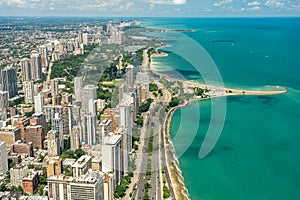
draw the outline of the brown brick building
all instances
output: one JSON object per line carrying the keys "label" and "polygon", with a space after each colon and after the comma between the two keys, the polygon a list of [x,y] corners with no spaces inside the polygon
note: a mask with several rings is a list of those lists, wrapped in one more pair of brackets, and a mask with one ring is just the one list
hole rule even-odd
{"label": "brown brick building", "polygon": [[33,157],[33,143],[31,142],[30,141],[27,145],[26,143],[21,141],[18,141],[16,142],[10,146],[10,153],[25,154],[26,154],[30,157]]}
{"label": "brown brick building", "polygon": [[38,176],[37,172],[31,171],[33,172],[29,172],[28,176],[23,178],[22,183],[23,189],[25,193],[33,194],[33,193],[38,187]]}
{"label": "brown brick building", "polygon": [[37,147],[42,148],[44,147],[45,133],[44,128],[40,125],[30,125],[25,128],[25,139],[27,143],[31,141],[34,147],[37,146]]}

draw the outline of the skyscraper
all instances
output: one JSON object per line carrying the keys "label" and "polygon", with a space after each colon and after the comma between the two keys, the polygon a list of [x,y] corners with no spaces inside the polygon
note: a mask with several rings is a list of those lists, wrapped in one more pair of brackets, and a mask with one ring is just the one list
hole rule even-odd
{"label": "skyscraper", "polygon": [[75,77],[74,80],[74,90],[76,101],[81,101],[81,96],[82,82],[82,78],[80,77]]}
{"label": "skyscraper", "polygon": [[4,107],[8,107],[9,104],[8,99],[9,101],[8,92],[6,91],[1,91],[0,89],[0,109],[3,109]]}
{"label": "skyscraper", "polygon": [[82,37],[83,35],[83,43],[84,45],[88,45],[89,43],[89,34],[87,33],[83,33]]}
{"label": "skyscraper", "polygon": [[58,133],[58,137],[60,142],[60,146],[63,151],[64,148],[64,140],[63,133],[64,135],[63,130],[63,122],[61,118],[60,117],[59,113],[55,113],[55,117],[52,120],[52,130],[56,131]]}
{"label": "skyscraper", "polygon": [[97,119],[95,114],[92,114],[88,115],[84,115],[84,142],[85,142],[89,145],[94,145],[96,141],[96,123]]}
{"label": "skyscraper", "polygon": [[34,80],[41,80],[42,78],[42,62],[41,57],[39,53],[34,53],[32,54],[31,55],[31,78]]}
{"label": "skyscraper", "polygon": [[87,85],[83,87],[81,91],[82,112],[85,114],[88,114],[89,112],[89,104],[90,100],[96,100],[97,98],[97,90],[96,86],[92,85]]}
{"label": "skyscraper", "polygon": [[6,68],[1,70],[1,82],[2,90],[4,91],[8,91],[8,94],[9,98],[12,98],[18,95],[18,88],[17,83],[16,70],[13,68]]}
{"label": "skyscraper", "polygon": [[25,58],[21,60],[20,63],[22,75],[22,81],[25,82],[23,81],[27,81],[31,80],[31,72],[30,59],[26,58]]}
{"label": "skyscraper", "polygon": [[80,131],[78,126],[76,126],[72,128],[72,131],[70,136],[71,150],[75,151],[75,150],[80,148]]}
{"label": "skyscraper", "polygon": [[56,97],[59,93],[58,80],[57,79],[53,79],[52,81],[51,79],[51,95],[52,97]]}
{"label": "skyscraper", "polygon": [[40,113],[43,112],[43,106],[45,105],[44,100],[44,98],[42,94],[40,93],[39,92],[37,96],[34,96],[34,105],[35,111],[36,113]]}
{"label": "skyscraper", "polygon": [[132,113],[131,108],[132,110],[131,104],[127,102],[125,102],[120,104],[120,127],[124,128],[125,131],[123,139],[124,139],[123,143],[124,143],[123,155],[124,159],[124,171],[126,172],[128,171],[129,155],[129,154],[132,150]]}
{"label": "skyscraper", "polygon": [[32,81],[24,81],[23,84],[23,89],[25,97],[25,102],[30,104],[34,102],[34,82]]}
{"label": "skyscraper", "polygon": [[39,53],[41,56],[41,64],[43,68],[47,68],[48,64],[48,51],[46,46],[42,45],[39,47]]}
{"label": "skyscraper", "polygon": [[1,156],[0,163],[0,174],[5,174],[8,170],[8,161],[7,157],[6,144],[5,142],[0,141],[0,158]]}
{"label": "skyscraper", "polygon": [[106,137],[104,142],[102,146],[102,171],[108,173],[112,172],[114,176],[115,180],[115,186],[119,184],[121,181],[123,174],[123,157],[121,144],[122,142],[122,136],[120,135],[115,135],[111,132],[110,135]]}
{"label": "skyscraper", "polygon": [[132,65],[128,65],[126,69],[126,78],[127,88],[127,92],[131,92],[133,91],[134,79],[134,66]]}

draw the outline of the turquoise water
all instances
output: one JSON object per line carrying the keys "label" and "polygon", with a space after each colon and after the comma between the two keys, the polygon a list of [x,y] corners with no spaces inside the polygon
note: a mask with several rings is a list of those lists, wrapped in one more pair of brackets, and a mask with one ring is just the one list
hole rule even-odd
{"label": "turquoise water", "polygon": [[[176,152],[179,156],[179,161],[191,199],[209,199],[213,200],[226,199],[300,199],[300,81],[299,77],[300,73],[300,18],[270,19],[265,19],[160,19],[144,22],[149,26],[155,26],[173,29],[189,29],[198,30],[174,38],[165,33],[161,34],[172,47],[162,49],[170,54],[167,58],[156,58],[155,62],[160,62],[163,71],[175,77],[179,77],[178,73],[186,79],[204,82],[203,77],[185,59],[171,52],[177,52],[178,44],[183,43],[186,36],[192,38],[201,44],[210,55],[218,67],[226,86],[241,88],[264,88],[269,85],[277,85],[289,87],[289,93],[276,96],[248,96],[227,98],[227,109],[225,125],[218,143],[210,154],[203,159],[198,159],[198,154],[209,125],[214,125],[220,122],[211,118],[211,104],[210,100],[193,103],[188,107],[176,111],[171,124],[171,134],[173,138]],[[183,144],[193,141],[187,150],[181,155]],[[199,58],[199,66],[207,63],[206,58]],[[176,73],[170,69],[177,69]],[[209,72],[203,71],[202,75]],[[205,78],[213,77],[209,75]]]}

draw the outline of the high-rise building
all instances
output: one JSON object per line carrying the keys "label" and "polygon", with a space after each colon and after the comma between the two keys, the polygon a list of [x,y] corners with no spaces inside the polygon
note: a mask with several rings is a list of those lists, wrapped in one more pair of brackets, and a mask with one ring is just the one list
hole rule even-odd
{"label": "high-rise building", "polygon": [[120,135],[115,135],[111,133],[106,137],[102,146],[102,171],[106,173],[108,173],[112,172],[114,176],[115,183],[114,184],[115,186],[119,184],[120,183],[123,176],[123,170],[124,172],[123,163],[122,144],[121,146],[122,140],[122,136]]}
{"label": "high-rise building", "polygon": [[96,126],[97,118],[95,114],[90,114],[92,115],[84,115],[84,122],[83,120],[84,126],[84,142],[89,145],[94,145],[96,142]]}
{"label": "high-rise building", "polygon": [[81,96],[82,82],[82,78],[80,77],[75,77],[74,80],[74,90],[76,101],[81,101]]}
{"label": "high-rise building", "polygon": [[8,107],[9,103],[8,99],[9,101],[8,93],[9,92],[0,90],[0,109],[3,109],[4,107]]}
{"label": "high-rise building", "polygon": [[42,62],[41,55],[38,53],[34,53],[32,54],[31,55],[31,78],[34,80],[41,80],[42,78]]}
{"label": "high-rise building", "polygon": [[48,53],[47,46],[41,45],[39,48],[39,53],[41,56],[41,64],[43,68],[47,68],[48,64]]}
{"label": "high-rise building", "polygon": [[22,182],[23,178],[27,176],[28,172],[28,167],[26,165],[20,164],[18,165],[17,165],[10,169],[10,173],[11,179],[10,177],[11,183],[14,186],[22,186]]}
{"label": "high-rise building", "polygon": [[47,134],[48,154],[49,157],[53,157],[61,155],[60,154],[60,140],[58,132],[54,130],[50,130]]}
{"label": "high-rise building", "polygon": [[59,143],[60,141],[60,146],[63,151],[64,148],[64,140],[63,133],[64,135],[63,128],[63,122],[61,118],[60,117],[59,113],[55,113],[55,117],[52,120],[52,130],[56,131],[57,136],[58,134]]}
{"label": "high-rise building", "polygon": [[83,87],[81,91],[81,101],[82,111],[84,114],[88,114],[89,112],[89,104],[90,100],[96,100],[97,98],[97,90],[96,86],[92,85],[87,85]]}
{"label": "high-rise building", "polygon": [[128,65],[126,69],[126,80],[127,88],[127,92],[131,92],[133,91],[134,81],[134,66],[132,65]]}
{"label": "high-rise building", "polygon": [[78,36],[77,40],[79,44],[82,44],[83,42],[83,34],[81,31],[78,35]]}
{"label": "high-rise building", "polygon": [[57,106],[50,105],[46,105],[48,106],[44,106],[44,113],[46,118],[46,122],[51,122],[55,117],[56,113],[59,113],[59,117],[62,123],[63,131],[61,132],[70,134],[72,129],[73,121],[72,106],[67,106],[55,105]]}
{"label": "high-rise building", "polygon": [[71,150],[75,151],[75,150],[80,148],[80,131],[78,126],[76,126],[72,128],[72,131],[70,136]]}
{"label": "high-rise building", "polygon": [[25,58],[20,61],[22,76],[22,81],[25,82],[23,81],[27,81],[31,80],[31,72],[30,59],[26,58]]}
{"label": "high-rise building", "polygon": [[104,200],[103,189],[103,174],[97,171],[89,170],[86,174],[76,178],[72,177],[67,177],[63,175],[56,176],[52,176],[48,178],[48,198],[56,200],[77,200],[81,199],[92,200]]}
{"label": "high-rise building", "polygon": [[114,198],[114,179],[113,174],[109,173],[105,173],[104,176],[104,181],[103,185],[104,191],[104,200],[113,200]]}
{"label": "high-rise building", "polygon": [[0,163],[0,174],[5,174],[8,170],[8,161],[7,156],[6,143],[2,141],[0,141],[0,158],[1,156]]}
{"label": "high-rise building", "polygon": [[16,70],[13,68],[6,68],[1,70],[1,82],[2,90],[4,91],[8,91],[8,94],[9,98],[12,98],[18,95],[18,90],[17,81]]}
{"label": "high-rise building", "polygon": [[123,154],[124,160],[124,169],[125,173],[128,171],[129,155],[132,150],[132,117],[131,104],[127,102],[123,102],[125,103],[120,104],[120,127],[122,127],[125,131],[123,138],[124,147],[123,150],[124,156]]}
{"label": "high-rise building", "polygon": [[39,92],[37,96],[34,96],[34,104],[35,112],[37,113],[41,113],[43,112],[43,108],[45,103],[44,100],[44,96],[40,93]]}
{"label": "high-rise building", "polygon": [[84,45],[88,45],[89,43],[89,34],[87,33],[83,33],[82,37],[83,35],[83,43]]}
{"label": "high-rise building", "polygon": [[23,89],[25,97],[25,102],[29,104],[32,104],[34,101],[34,83],[31,79],[31,81],[24,81],[23,84]]}
{"label": "high-rise building", "polygon": [[57,97],[55,96],[59,95],[59,91],[58,80],[57,79],[53,79],[52,81],[51,79],[51,96],[53,97]]}
{"label": "high-rise building", "polygon": [[104,141],[104,139],[107,135],[109,133],[112,131],[112,121],[107,119],[104,119],[104,121],[103,119],[99,125],[98,134],[99,132],[98,139],[102,144]]}

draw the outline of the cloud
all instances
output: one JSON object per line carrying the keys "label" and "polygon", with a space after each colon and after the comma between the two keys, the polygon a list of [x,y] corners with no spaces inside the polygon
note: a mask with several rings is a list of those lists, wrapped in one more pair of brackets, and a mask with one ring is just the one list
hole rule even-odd
{"label": "cloud", "polygon": [[152,4],[158,4],[173,5],[182,5],[187,3],[187,0],[143,0],[145,1]]}
{"label": "cloud", "polygon": [[252,7],[247,10],[253,11],[256,11],[262,9],[258,6],[254,7]]}
{"label": "cloud", "polygon": [[255,1],[247,3],[248,6],[260,6],[261,4],[261,3],[257,1]]}
{"label": "cloud", "polygon": [[216,7],[217,7],[221,6],[225,4],[228,4],[232,2],[232,0],[224,0],[217,2],[212,5]]}
{"label": "cloud", "polygon": [[267,6],[271,7],[275,7],[279,8],[284,7],[285,3],[282,2],[277,0],[267,0],[265,4]]}

